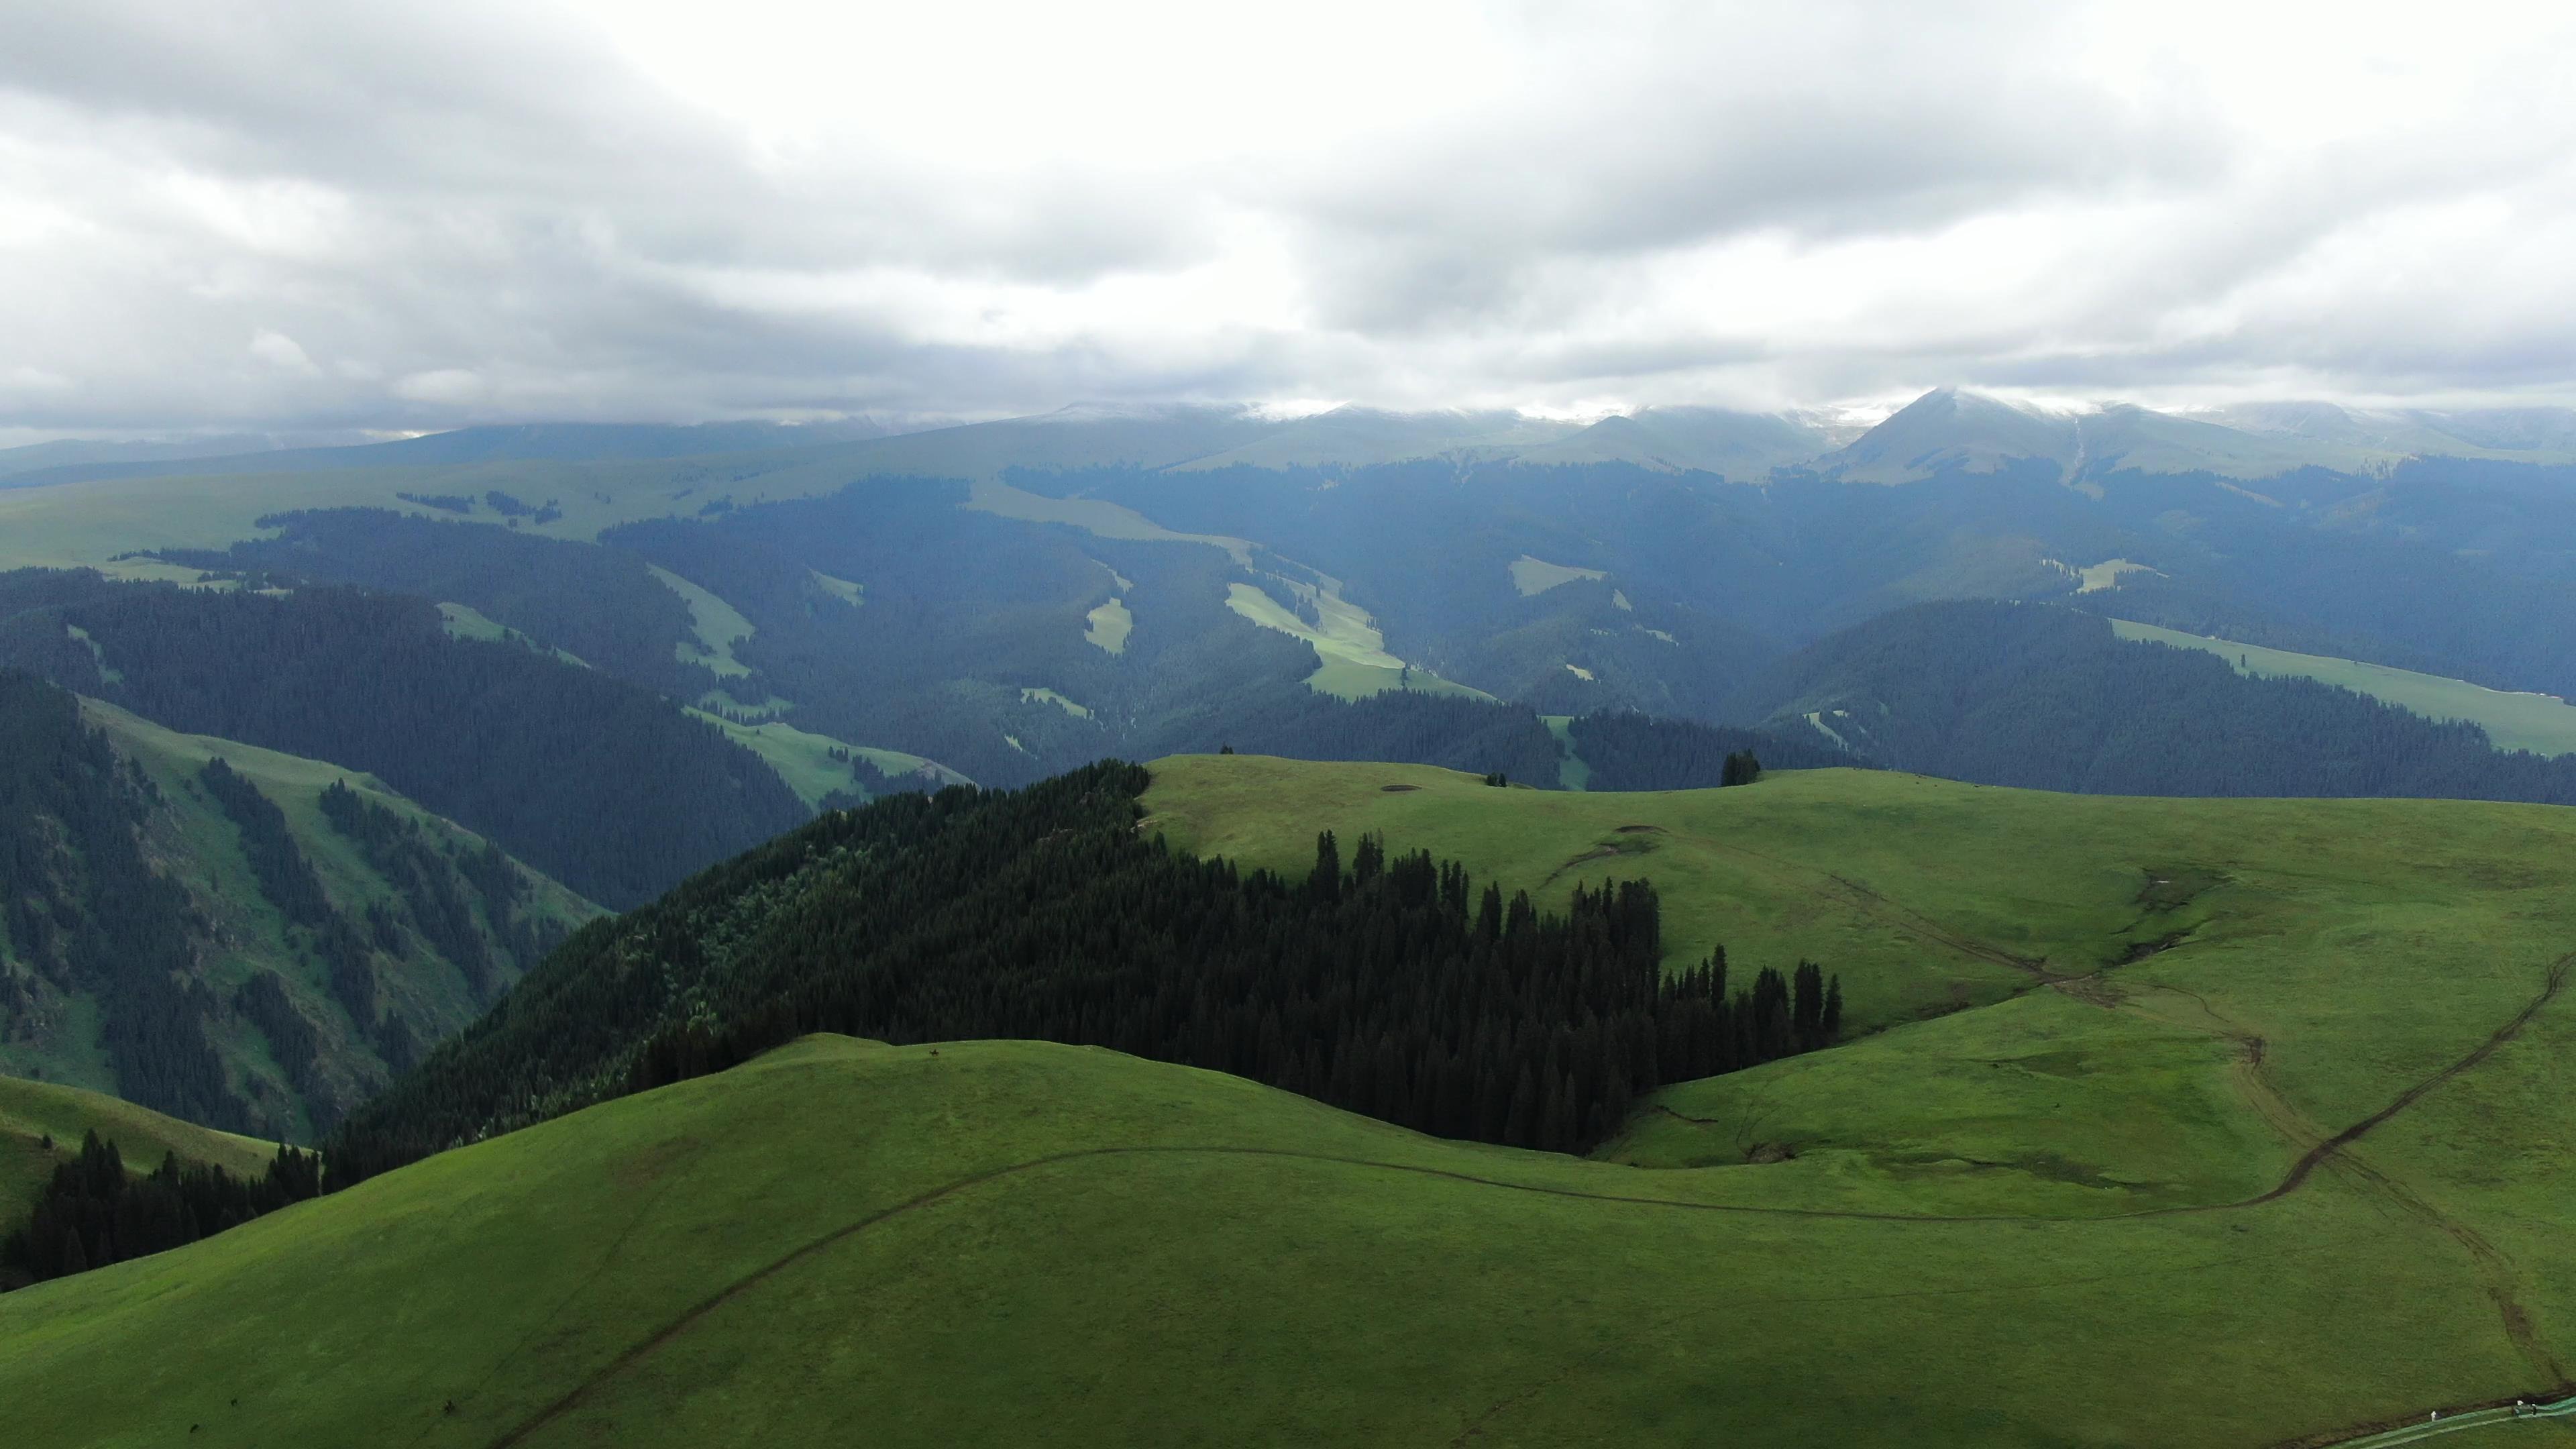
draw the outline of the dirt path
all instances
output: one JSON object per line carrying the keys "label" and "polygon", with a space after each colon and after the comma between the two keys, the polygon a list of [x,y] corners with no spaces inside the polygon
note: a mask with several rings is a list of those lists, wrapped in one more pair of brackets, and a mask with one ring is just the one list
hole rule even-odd
{"label": "dirt path", "polygon": [[2200,994],[2160,982],[2149,989],[2188,997],[2221,1035],[2239,1044],[2242,1052],[2230,1075],[2250,1107],[2287,1141],[2305,1149],[2281,1182],[2263,1196],[2233,1206],[2249,1206],[2288,1195],[2329,1162],[2412,1219],[2447,1236],[2468,1255],[2480,1285],[2496,1309],[2503,1334],[2543,1384],[2554,1390],[2572,1386],[2566,1366],[2537,1334],[2530,1311],[2520,1299],[2526,1276],[2477,1229],[2448,1215],[2409,1186],[2349,1149],[2352,1145],[2439,1086],[2476,1067],[2517,1036],[2563,990],[2576,964],[2576,952],[2551,964],[2541,989],[2520,1011],[2464,1057],[2408,1087],[2375,1114],[2328,1136],[2283,1097],[2264,1072],[2265,1040],[2221,1014]]}
{"label": "dirt path", "polygon": [[[2532,1334],[2529,1316],[2513,1294],[2520,1275],[2482,1236],[2444,1216],[2410,1190],[2349,1154],[2346,1149],[2442,1084],[2474,1068],[2515,1037],[2559,994],[2576,965],[2576,952],[2553,963],[2542,990],[2473,1051],[2404,1090],[2376,1113],[2309,1146],[2279,1182],[2261,1194],[2232,1203],[2188,1205],[2082,1219],[2037,1218],[2027,1214],[1931,1215],[1712,1203],[1638,1195],[1588,1192],[1411,1164],[1272,1148],[1163,1146],[1104,1147],[1054,1154],[996,1167],[950,1182],[827,1232],[702,1299],[595,1371],[579,1385],[492,1441],[491,1449],[509,1449],[583,1404],[597,1389],[733,1300],[779,1273],[871,1228],[983,1184],[1069,1162],[1091,1159],[1164,1155],[1234,1156],[1311,1161],[1430,1177],[1479,1186],[1565,1198],[1681,1211],[1923,1225],[2045,1222],[2104,1223],[2243,1210],[2275,1202],[2302,1188],[2319,1167],[2337,1159],[2412,1215],[2449,1233],[2469,1251],[2518,1351],[2555,1386],[2566,1382],[2565,1372]],[[2195,996],[2201,1010],[2247,1046],[2242,1082],[2258,1112],[2294,1134],[2311,1132],[2305,1121],[2261,1074],[2262,1039],[2236,1027]]]}

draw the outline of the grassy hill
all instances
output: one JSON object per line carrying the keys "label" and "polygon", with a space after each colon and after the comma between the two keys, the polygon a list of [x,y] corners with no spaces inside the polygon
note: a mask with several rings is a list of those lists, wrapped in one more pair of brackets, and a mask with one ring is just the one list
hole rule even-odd
{"label": "grassy hill", "polygon": [[246,1178],[265,1171],[274,1154],[274,1144],[206,1128],[155,1113],[113,1096],[62,1085],[0,1076],[0,1233],[18,1222],[58,1162],[76,1159],[84,1134],[92,1129],[118,1145],[129,1165],[145,1170],[158,1166],[165,1152],[177,1152],[182,1159],[215,1165]]}
{"label": "grassy hill", "polygon": [[1842,972],[1864,1034],[1836,1049],[1667,1090],[1591,1161],[1432,1140],[1235,1079],[1091,1050],[1013,1041],[895,1047],[813,1037],[727,1073],[633,1096],[433,1158],[184,1250],[0,1298],[0,1390],[25,1445],[402,1441],[421,1445],[1010,1442],[2200,1446],[2328,1442],[2372,1425],[2564,1385],[2576,1347],[2576,1133],[2563,1065],[2576,1045],[2576,811],[2460,802],[2152,800],[2055,796],[1844,770],[1777,775],[1746,789],[1611,797],[1494,788],[1437,770],[1231,757],[1162,761],[1147,803],[1172,843],[1291,867],[1321,829],[1375,829],[1552,896],[1614,873],[1658,880],[1674,957],[1723,938],[1743,968],[1805,953]]}

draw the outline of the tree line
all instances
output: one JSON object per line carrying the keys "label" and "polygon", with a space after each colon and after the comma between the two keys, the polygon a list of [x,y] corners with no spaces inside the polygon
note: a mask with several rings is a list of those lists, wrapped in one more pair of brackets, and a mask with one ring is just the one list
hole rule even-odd
{"label": "tree line", "polygon": [[184,1246],[321,1192],[321,1163],[317,1156],[281,1145],[265,1172],[253,1179],[237,1178],[218,1166],[182,1161],[173,1151],[148,1175],[131,1175],[117,1146],[92,1130],[86,1134],[78,1158],[57,1164],[25,1223],[0,1239],[0,1289],[62,1277]]}
{"label": "tree line", "polygon": [[2181,796],[2470,798],[2576,804],[2576,758],[2499,752],[2482,729],[2462,721],[2434,721],[2352,691],[2305,679],[2248,677],[2202,651],[2120,640],[2103,617],[2056,605],[1960,601],[1902,609],[1814,646],[1789,662],[1765,689],[1766,707],[1786,712],[1843,707],[1834,727],[1877,764],[1982,783],[2090,793]]}
{"label": "tree line", "polygon": [[1623,711],[1578,716],[1568,723],[1568,738],[1591,771],[1587,789],[1610,791],[1676,790],[1737,785],[1757,781],[1763,768],[1804,769],[1857,765],[1863,762],[1819,736],[1807,741],[1783,732],[1714,726]]}
{"label": "tree line", "polygon": [[840,1031],[900,1042],[992,1037],[1053,1039],[1226,1071],[1436,1134],[1573,1152],[1615,1131],[1639,1093],[1822,1045],[1839,1026],[1839,984],[1814,967],[1762,971],[1734,990],[1722,955],[1667,977],[1655,891],[1644,880],[1585,885],[1556,913],[1420,851],[1392,855],[1382,840],[1319,838],[1314,868],[1298,879],[1178,852],[1135,832],[1146,771],[1111,761],[1014,793],[956,787],[836,814],[687,883],[655,906],[582,930],[480,1021],[351,1119],[326,1143],[335,1185],[621,1093],[724,1067],[805,1031]]}

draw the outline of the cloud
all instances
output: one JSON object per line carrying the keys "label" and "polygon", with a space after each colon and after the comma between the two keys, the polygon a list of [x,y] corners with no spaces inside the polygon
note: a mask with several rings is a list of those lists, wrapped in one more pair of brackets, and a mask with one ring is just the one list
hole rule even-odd
{"label": "cloud", "polygon": [[1417,4],[829,7],[759,0],[718,8],[650,0],[235,7],[99,0],[0,15],[0,428],[428,427],[527,417],[700,417],[794,410],[1028,411],[1079,398],[1353,398],[1395,405],[1838,401],[1946,382],[2192,401],[2267,393],[2576,401],[2576,115],[2561,100],[2576,24],[2559,6],[2165,5]]}
{"label": "cloud", "polygon": [[319,370],[301,346],[291,338],[275,331],[262,331],[255,335],[247,348],[252,356],[282,370],[308,377],[319,375]]}

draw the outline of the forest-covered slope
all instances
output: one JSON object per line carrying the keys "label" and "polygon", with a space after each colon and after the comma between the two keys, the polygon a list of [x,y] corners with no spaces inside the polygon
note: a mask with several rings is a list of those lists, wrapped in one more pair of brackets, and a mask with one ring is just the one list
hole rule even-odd
{"label": "forest-covered slope", "polygon": [[749,847],[808,816],[770,766],[648,689],[505,642],[454,638],[431,600],[335,588],[299,589],[281,596],[105,581],[92,574],[32,572],[0,576],[0,663],[25,668],[175,730],[234,739],[372,774],[605,905],[622,906],[646,899],[696,868]]}
{"label": "forest-covered slope", "polygon": [[2214,796],[2416,796],[2576,803],[2576,759],[2500,752],[2478,726],[2430,719],[2348,690],[2305,679],[2244,676],[2212,653],[2120,638],[2109,619],[2066,607],[1960,601],[1897,611],[1812,646],[1778,666],[1748,697],[1741,710],[1786,731],[1804,726],[1834,736],[1867,760],[1896,768],[1979,782],[2094,793]]}
{"label": "forest-covered slope", "polygon": [[0,1070],[103,1091],[209,1126],[308,1141],[435,1041],[464,1025],[596,907],[363,774],[233,741],[178,734],[103,702],[84,701],[20,672],[0,670],[0,900]]}
{"label": "forest-covered slope", "polygon": [[1136,829],[1148,772],[1112,761],[1013,793],[953,787],[934,796],[898,795],[825,818],[688,882],[657,904],[580,932],[480,1021],[340,1127],[328,1156],[338,1183],[630,1091],[727,1066],[806,1031],[834,1030],[903,1042],[992,1036],[1054,1039],[1226,1070],[1445,1136],[1572,1150],[1616,1132],[1638,1092],[1823,1046],[1842,1018],[1840,983],[1814,963],[1780,962],[1730,978],[1722,942],[1669,970],[1653,889],[1609,880],[1543,915],[1526,896],[1375,835],[1315,838],[1297,870],[1251,872],[1174,851]]}

